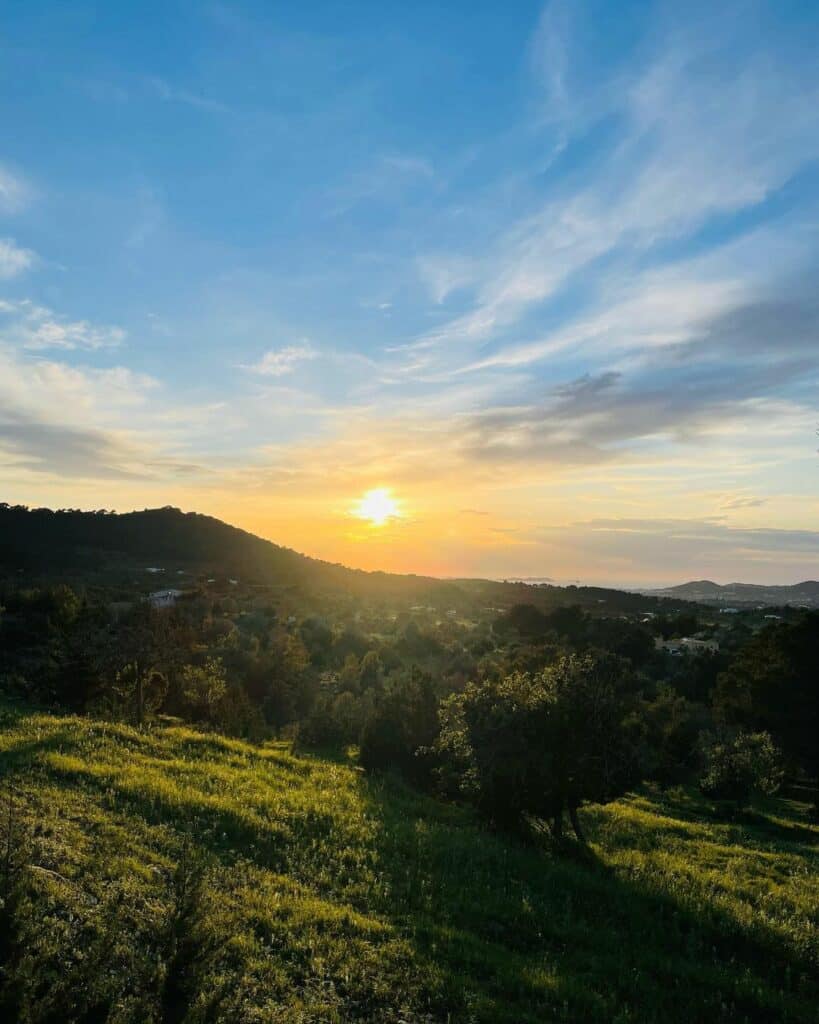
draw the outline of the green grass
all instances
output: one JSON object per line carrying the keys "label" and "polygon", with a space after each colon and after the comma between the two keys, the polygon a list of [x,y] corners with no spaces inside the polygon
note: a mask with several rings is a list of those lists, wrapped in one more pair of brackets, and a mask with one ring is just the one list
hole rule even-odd
{"label": "green grass", "polygon": [[[295,756],[281,743],[258,747],[172,725],[145,731],[78,718],[6,710],[0,726],[0,770],[12,780],[30,844],[16,955],[7,968],[20,1021],[408,1022],[677,1021],[814,1021],[819,993],[817,829],[808,824],[805,806],[778,800],[731,824],[715,818],[709,805],[690,792],[643,793],[583,814],[591,850],[557,856],[547,848],[527,848],[489,833],[466,811],[412,793],[395,782],[370,780],[351,764]],[[204,876],[192,909],[186,912],[175,962],[168,939],[174,918],[174,871],[179,860],[204,862]],[[174,972],[182,976],[184,993],[169,1011],[162,986]]]}

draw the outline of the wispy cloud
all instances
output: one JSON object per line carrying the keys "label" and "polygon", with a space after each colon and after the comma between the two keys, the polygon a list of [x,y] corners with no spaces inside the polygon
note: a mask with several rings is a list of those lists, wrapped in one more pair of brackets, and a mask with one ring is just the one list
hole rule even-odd
{"label": "wispy cloud", "polygon": [[230,106],[211,97],[184,87],[180,87],[158,76],[152,76],[145,80],[148,89],[157,97],[164,102],[180,104],[203,112],[217,114],[227,114],[232,112]]}
{"label": "wispy cloud", "polygon": [[12,238],[0,239],[0,279],[9,279],[17,276],[33,266],[36,259],[35,255],[31,250],[18,246]]}
{"label": "wispy cloud", "polygon": [[330,190],[331,214],[338,217],[359,204],[368,202],[393,203],[401,199],[405,200],[409,192],[420,187],[425,187],[435,182],[436,176],[433,164],[423,157],[404,153],[387,153],[376,157],[365,166],[349,175],[345,181]]}
{"label": "wispy cloud", "polygon": [[728,511],[735,511],[758,508],[766,504],[767,499],[758,497],[748,496],[729,496],[724,499],[720,506],[721,510]]}
{"label": "wispy cloud", "polygon": [[793,578],[794,568],[806,579],[815,573],[819,563],[819,531],[806,529],[744,528],[706,520],[682,519],[620,519],[610,518],[579,522],[563,528],[542,530],[539,535],[544,541],[583,547],[604,563],[616,556],[621,572],[642,571],[645,565],[661,566],[670,581],[691,578],[691,566],[724,580],[730,578],[731,566],[746,565],[747,578],[753,579],[759,571],[770,579],[772,567],[781,577]]}
{"label": "wispy cloud", "polygon": [[308,341],[305,340],[297,344],[291,345],[278,349],[270,349],[254,364],[241,367],[260,376],[279,377],[292,373],[299,364],[316,358],[318,354]]}
{"label": "wispy cloud", "polygon": [[14,302],[5,302],[0,308],[0,313],[12,318],[6,326],[0,325],[0,337],[31,350],[57,349],[70,350],[83,349],[90,350],[119,347],[124,341],[127,334],[121,327],[107,325],[96,325],[86,320],[73,321],[58,315],[48,308],[25,299]]}
{"label": "wispy cloud", "polygon": [[12,214],[18,212],[27,206],[33,195],[33,189],[22,176],[12,171],[7,167],[0,163],[0,213]]}
{"label": "wispy cloud", "polygon": [[465,256],[441,254],[427,254],[418,258],[417,265],[420,277],[428,288],[435,303],[440,305],[454,292],[470,284],[475,278],[477,271],[475,261]]}
{"label": "wispy cloud", "polygon": [[767,47],[735,59],[721,50],[719,62],[713,59],[730,28],[731,18],[709,25],[717,37],[674,30],[661,34],[649,57],[634,61],[636,70],[620,74],[615,84],[598,75],[593,85],[568,81],[565,68],[576,52],[564,6],[549,9],[533,59],[544,64],[550,128],[556,121],[568,132],[590,129],[589,122],[573,123],[578,105],[617,122],[621,129],[591,180],[560,182],[549,197],[501,235],[486,257],[474,307],[417,340],[416,348],[426,349],[501,340],[522,318],[556,296],[582,272],[594,278],[601,260],[633,263],[649,251],[672,240],[689,238],[710,220],[758,206],[819,155],[819,74],[774,57]]}

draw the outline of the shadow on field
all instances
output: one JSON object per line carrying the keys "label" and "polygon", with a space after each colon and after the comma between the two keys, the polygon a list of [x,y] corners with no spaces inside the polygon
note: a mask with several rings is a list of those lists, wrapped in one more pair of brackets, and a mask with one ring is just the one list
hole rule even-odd
{"label": "shadow on field", "polygon": [[[731,825],[740,841],[757,841],[761,838],[779,847],[784,844],[808,848],[817,846],[817,831],[801,820],[785,820],[781,813],[788,803],[780,799],[775,803],[768,799],[760,798],[758,806],[733,813],[730,808],[723,808],[703,800],[697,800],[689,794],[678,791],[667,791],[661,796],[663,811],[672,814],[681,820],[693,822],[706,820],[713,823]],[[791,813],[796,817],[796,812],[790,807]]]}
{"label": "shadow on field", "polygon": [[70,729],[60,729],[52,732],[47,736],[33,740],[26,739],[0,750],[0,778],[5,776],[51,752],[59,752],[70,749],[76,745],[76,738]]}
{"label": "shadow on field", "polygon": [[[713,892],[700,903],[693,902],[684,871],[672,871],[664,858],[701,842],[719,848],[719,841],[702,837],[702,815],[691,798],[656,806],[655,832],[637,820],[604,837],[597,811],[586,814],[591,848],[558,856],[544,845],[527,847],[485,830],[467,810],[423,797],[395,781],[358,775],[353,786],[371,827],[349,857],[332,807],[305,804],[305,812],[277,819],[261,801],[254,805],[241,789],[212,790],[206,762],[168,762],[138,736],[126,746],[131,760],[111,767],[72,728],[56,729],[0,752],[0,773],[10,773],[29,765],[46,772],[52,785],[81,790],[122,820],[137,816],[150,826],[162,824],[189,835],[202,850],[226,867],[246,858],[258,868],[287,875],[323,897],[380,919],[409,944],[412,963],[425,980],[419,1017],[403,1013],[403,1020],[453,1024],[533,1024],[548,1020],[624,1022],[769,1021],[813,1022],[819,990],[808,937],[801,946],[789,945],[759,913],[752,919]],[[232,764],[233,742],[210,738],[203,742],[181,738],[192,755],[222,756],[237,776],[253,769],[252,758]],[[753,823],[755,846],[747,855],[764,857],[769,832]],[[765,821],[788,834],[785,842],[802,842],[800,826]],[[375,1015],[348,1018],[394,1024],[400,1017]],[[601,858],[616,854],[630,857],[615,870]],[[291,939],[282,957],[295,956]],[[367,888],[352,883],[367,878]]]}
{"label": "shadow on field", "polygon": [[465,811],[422,800],[395,781],[363,779],[362,793],[381,822],[378,854],[390,883],[378,909],[408,935],[431,973],[441,977],[441,1002],[433,1009],[445,1019],[529,1022],[552,1020],[729,1021],[812,1020],[819,991],[811,958],[785,946],[772,930],[750,934],[737,919],[711,902],[692,911],[677,893],[660,890],[652,878],[636,871],[629,879],[605,865],[591,848],[557,856],[548,849],[529,848],[472,826]]}
{"label": "shadow on field", "polygon": [[762,833],[776,843],[815,848],[819,845],[816,831],[805,825],[787,823],[779,820],[775,820],[764,814],[749,810],[740,820],[740,824],[747,824],[754,832]]}

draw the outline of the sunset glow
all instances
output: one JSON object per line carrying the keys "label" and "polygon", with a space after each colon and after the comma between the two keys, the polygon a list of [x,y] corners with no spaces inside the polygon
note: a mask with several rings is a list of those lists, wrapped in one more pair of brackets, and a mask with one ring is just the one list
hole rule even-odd
{"label": "sunset glow", "polygon": [[398,503],[392,498],[389,490],[385,488],[376,488],[365,493],[353,510],[353,514],[362,519],[368,520],[374,526],[383,526],[390,520],[396,518],[400,515]]}
{"label": "sunset glow", "polygon": [[814,294],[819,259],[819,72],[808,30],[778,5],[707,5],[700,20],[683,4],[609,5],[617,17],[589,2],[487,6],[480,18],[459,14],[459,4],[374,6],[373,24],[311,6],[248,4],[229,19],[222,4],[143,10],[111,4],[105,19],[59,16],[50,37],[24,4],[4,27],[7,81],[27,82],[34,68],[59,68],[5,104],[0,159],[0,501],[126,511],[168,504],[213,515],[310,555],[362,568],[463,576],[543,576],[619,584],[680,582],[689,578],[791,582],[819,573],[816,425],[819,402],[819,314]]}

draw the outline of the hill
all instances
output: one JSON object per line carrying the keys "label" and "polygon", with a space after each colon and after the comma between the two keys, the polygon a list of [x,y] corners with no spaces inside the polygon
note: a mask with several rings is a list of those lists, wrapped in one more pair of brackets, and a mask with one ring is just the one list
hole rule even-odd
{"label": "hill", "polygon": [[459,596],[452,583],[427,577],[362,571],[314,559],[225,523],[213,517],[169,507],[120,514],[0,505],[0,566],[52,579],[62,571],[72,577],[114,574],[117,569],[154,568],[176,572],[181,569],[196,574],[239,578],[243,581],[320,590],[342,590],[358,596],[396,596],[423,598],[433,592],[440,601]]}
{"label": "hill", "polygon": [[340,591],[358,598],[405,600],[434,603],[440,607],[497,604],[504,606],[529,602],[545,608],[568,604],[620,612],[662,607],[666,611],[684,602],[661,601],[626,592],[590,587],[566,587],[486,580],[445,580],[422,576],[363,571],[315,559],[256,536],[210,516],[169,507],[124,513],[37,509],[0,503],[0,574],[52,582],[58,579],[108,581],[158,568],[171,574],[183,570],[191,575],[239,578],[244,582],[301,588],[304,592]]}
{"label": "hill", "polygon": [[678,791],[664,797],[649,791],[583,814],[592,849],[586,856],[556,856],[545,847],[524,847],[483,830],[467,811],[364,776],[349,763],[297,756],[282,742],[255,746],[167,723],[147,732],[95,720],[8,709],[0,712],[0,767],[9,782],[0,830],[6,862],[20,867],[5,890],[2,936],[4,1020],[137,1022],[420,1022],[663,1021],[813,1021],[819,992],[816,914],[819,897],[818,828],[807,825],[804,806],[779,800],[734,823],[719,822],[700,798]]}
{"label": "hill", "polygon": [[706,604],[769,606],[783,606],[792,605],[808,607],[819,607],[819,582],[810,580],[791,585],[769,585],[734,583],[722,585],[706,580],[689,582],[665,589],[644,591],[649,596],[683,599]]}

